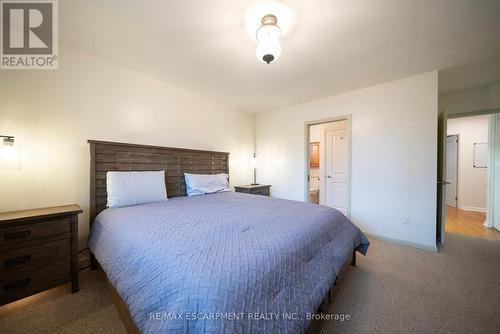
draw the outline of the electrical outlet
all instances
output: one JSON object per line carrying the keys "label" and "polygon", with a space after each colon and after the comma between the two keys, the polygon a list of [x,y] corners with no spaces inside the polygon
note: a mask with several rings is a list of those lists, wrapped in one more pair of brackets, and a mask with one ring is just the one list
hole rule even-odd
{"label": "electrical outlet", "polygon": [[402,219],[402,224],[405,225],[409,225],[410,223],[410,218],[407,216],[403,216]]}

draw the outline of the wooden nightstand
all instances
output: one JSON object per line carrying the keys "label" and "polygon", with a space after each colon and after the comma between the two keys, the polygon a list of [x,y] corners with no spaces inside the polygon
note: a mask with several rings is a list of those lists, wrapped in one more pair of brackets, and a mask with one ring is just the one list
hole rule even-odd
{"label": "wooden nightstand", "polygon": [[70,205],[56,207],[0,213],[0,306],[68,282],[72,282],[72,292],[77,292],[79,288],[78,273],[78,214],[83,212],[78,205]]}
{"label": "wooden nightstand", "polygon": [[259,195],[270,196],[270,191],[271,185],[262,185],[258,184],[260,185],[248,185],[236,186],[234,187],[236,192]]}

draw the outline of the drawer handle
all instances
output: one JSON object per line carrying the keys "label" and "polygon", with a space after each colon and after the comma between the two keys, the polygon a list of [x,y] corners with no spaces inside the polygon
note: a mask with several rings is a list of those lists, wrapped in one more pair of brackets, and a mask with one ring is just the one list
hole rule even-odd
{"label": "drawer handle", "polygon": [[4,261],[4,267],[9,267],[21,264],[31,260],[31,255],[27,255],[25,256],[24,256],[8,259]]}
{"label": "drawer handle", "polygon": [[22,280],[21,280],[11,283],[4,285],[4,290],[19,288],[29,284],[31,282],[31,278],[27,278]]}
{"label": "drawer handle", "polygon": [[8,240],[18,239],[26,237],[30,235],[32,231],[28,230],[24,230],[26,231],[13,232],[7,233],[4,234],[5,239]]}

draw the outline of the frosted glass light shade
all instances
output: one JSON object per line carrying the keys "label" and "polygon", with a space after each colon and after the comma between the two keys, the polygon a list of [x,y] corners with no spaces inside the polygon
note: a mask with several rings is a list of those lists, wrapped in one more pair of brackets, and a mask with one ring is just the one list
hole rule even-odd
{"label": "frosted glass light shade", "polygon": [[258,160],[256,156],[254,155],[251,159],[251,166],[252,168],[256,168],[258,164]]}
{"label": "frosted glass light shade", "polygon": [[280,39],[281,33],[280,29],[277,25],[265,24],[260,27],[257,31],[257,39],[258,43],[257,47],[256,52],[257,59],[268,64],[275,61],[280,57],[281,53],[281,47],[279,39]]}

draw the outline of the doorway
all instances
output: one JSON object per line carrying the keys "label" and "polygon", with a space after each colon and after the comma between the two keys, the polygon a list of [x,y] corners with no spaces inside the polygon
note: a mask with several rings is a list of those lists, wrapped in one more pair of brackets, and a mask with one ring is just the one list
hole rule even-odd
{"label": "doorway", "polygon": [[350,211],[350,118],[346,117],[340,119],[317,122],[306,124],[306,148],[307,166],[306,187],[307,191],[306,195],[307,201],[331,207],[336,209],[348,216]]}
{"label": "doorway", "polygon": [[451,233],[496,240],[500,240],[500,232],[493,227],[493,199],[492,182],[495,173],[494,162],[494,151],[495,131],[491,130],[497,116],[493,115],[473,115],[458,117],[446,117],[446,113],[441,113],[439,119],[439,129],[438,184],[438,218],[437,240],[444,244],[446,234]]}

